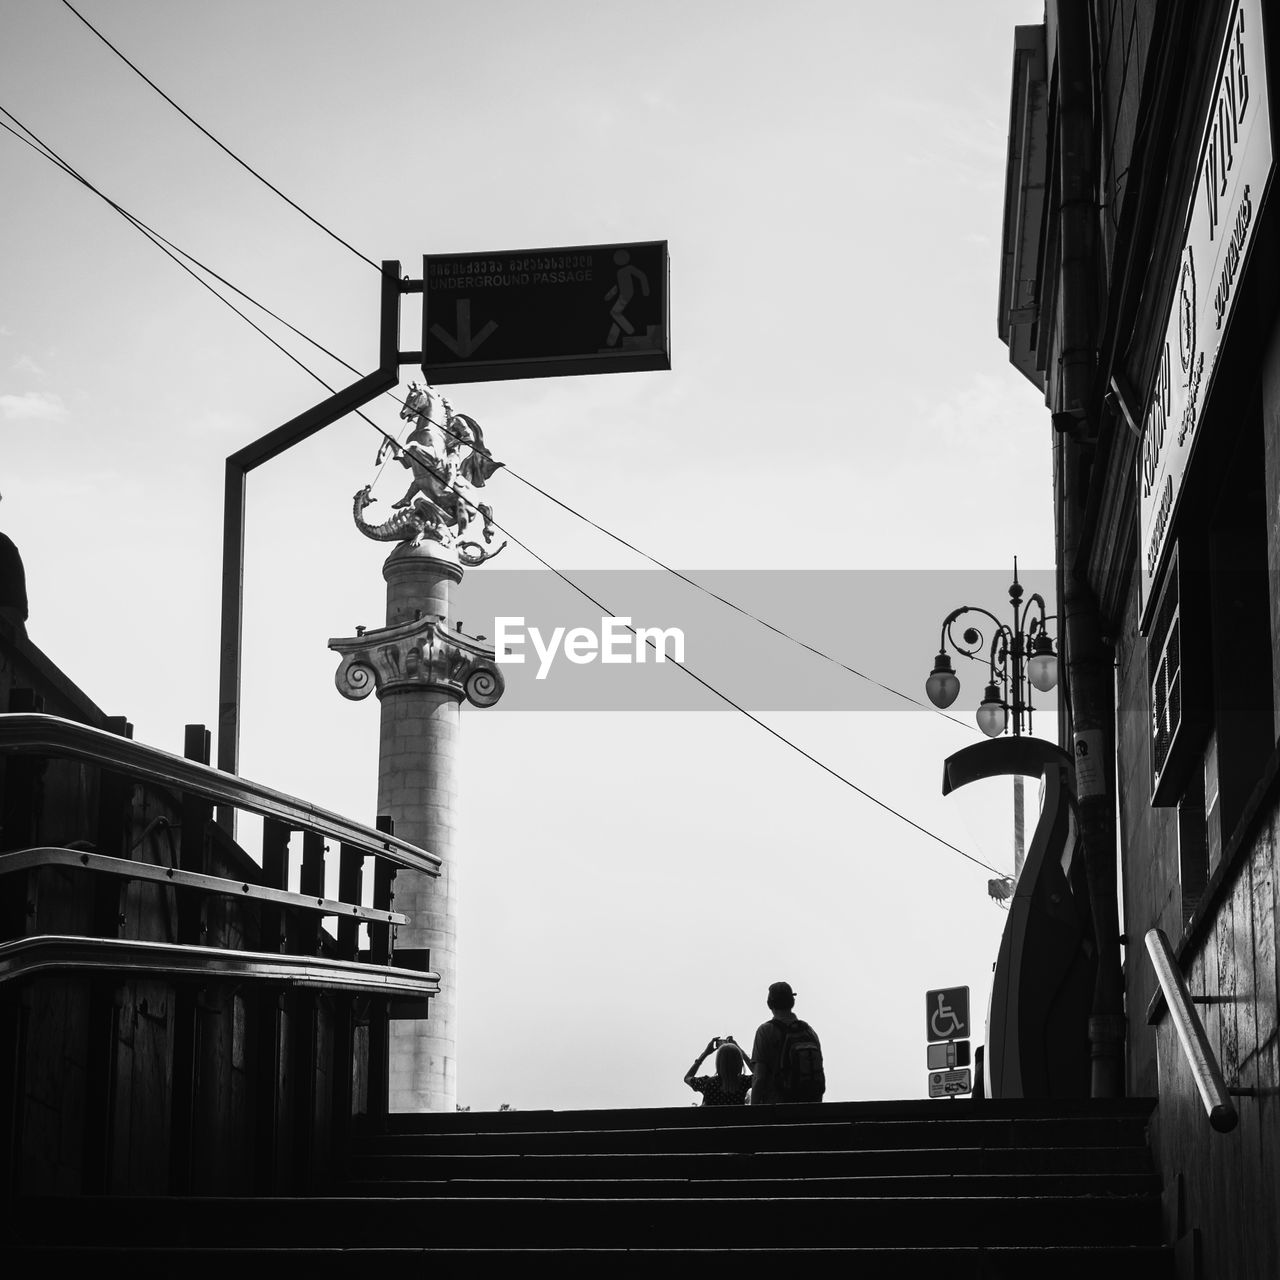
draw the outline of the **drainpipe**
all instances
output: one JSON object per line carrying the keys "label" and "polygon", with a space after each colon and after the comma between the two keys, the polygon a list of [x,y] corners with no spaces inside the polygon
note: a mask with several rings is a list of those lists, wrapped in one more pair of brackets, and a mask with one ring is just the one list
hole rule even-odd
{"label": "drainpipe", "polygon": [[1062,433],[1055,471],[1059,555],[1060,631],[1063,641],[1069,721],[1076,759],[1085,751],[1097,768],[1078,771],[1077,794],[1088,893],[1097,949],[1097,969],[1089,1033],[1091,1045],[1091,1094],[1095,1097],[1123,1097],[1125,1025],[1116,879],[1114,752],[1114,695],[1111,653],[1105,644],[1097,600],[1087,580],[1085,519],[1091,464],[1097,441],[1097,422],[1091,413],[1096,379],[1097,215],[1093,135],[1093,68],[1088,7],[1067,2],[1058,4],[1060,315],[1061,375],[1054,424]]}

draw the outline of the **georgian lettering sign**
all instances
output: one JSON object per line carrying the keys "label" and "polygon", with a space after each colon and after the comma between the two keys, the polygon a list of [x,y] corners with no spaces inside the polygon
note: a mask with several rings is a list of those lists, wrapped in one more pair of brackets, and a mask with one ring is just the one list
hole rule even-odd
{"label": "georgian lettering sign", "polygon": [[423,369],[430,384],[645,370],[670,369],[667,241],[477,254],[427,255],[424,260]]}
{"label": "georgian lettering sign", "polygon": [[1143,437],[1138,463],[1140,577],[1144,612],[1167,550],[1167,535],[1200,423],[1273,161],[1260,0],[1237,0],[1230,17],[1218,66],[1215,90],[1204,132],[1172,305],[1143,422]]}

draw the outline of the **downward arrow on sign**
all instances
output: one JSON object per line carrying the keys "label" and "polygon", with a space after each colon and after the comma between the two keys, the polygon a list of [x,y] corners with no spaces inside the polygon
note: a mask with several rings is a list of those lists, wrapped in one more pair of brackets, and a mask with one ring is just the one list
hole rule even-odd
{"label": "downward arrow on sign", "polygon": [[471,332],[471,316],[469,299],[458,300],[456,307],[456,336],[450,334],[438,324],[431,324],[429,331],[459,358],[467,358],[499,327],[495,321],[489,321],[473,336]]}

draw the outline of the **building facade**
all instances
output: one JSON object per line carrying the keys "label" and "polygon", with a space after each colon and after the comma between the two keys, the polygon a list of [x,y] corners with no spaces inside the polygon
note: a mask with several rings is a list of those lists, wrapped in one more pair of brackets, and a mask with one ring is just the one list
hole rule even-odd
{"label": "building facade", "polygon": [[[1053,0],[1041,26],[1016,28],[997,331],[1013,363],[1043,396],[1045,414],[1028,416],[1053,450],[1065,747],[1101,766],[1077,772],[1099,964],[1093,1009],[1094,1092],[1157,1096],[1153,1138],[1165,1183],[1165,1231],[1188,1268],[1198,1256],[1204,1276],[1271,1276],[1280,1244],[1280,1074],[1277,1061],[1276,848],[1280,822],[1280,203],[1273,190],[1278,117],[1273,68],[1280,64],[1280,7],[1267,0]],[[1146,945],[1152,929],[1166,935],[1240,1119],[1228,1133],[1213,1129]]]}

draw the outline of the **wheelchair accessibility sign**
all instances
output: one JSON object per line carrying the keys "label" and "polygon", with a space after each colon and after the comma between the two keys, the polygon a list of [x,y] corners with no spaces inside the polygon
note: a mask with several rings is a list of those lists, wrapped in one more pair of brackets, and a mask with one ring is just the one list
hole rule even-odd
{"label": "wheelchair accessibility sign", "polygon": [[969,1009],[969,987],[964,986],[953,988],[927,991],[927,1041],[932,1042],[966,1039],[970,1036]]}

